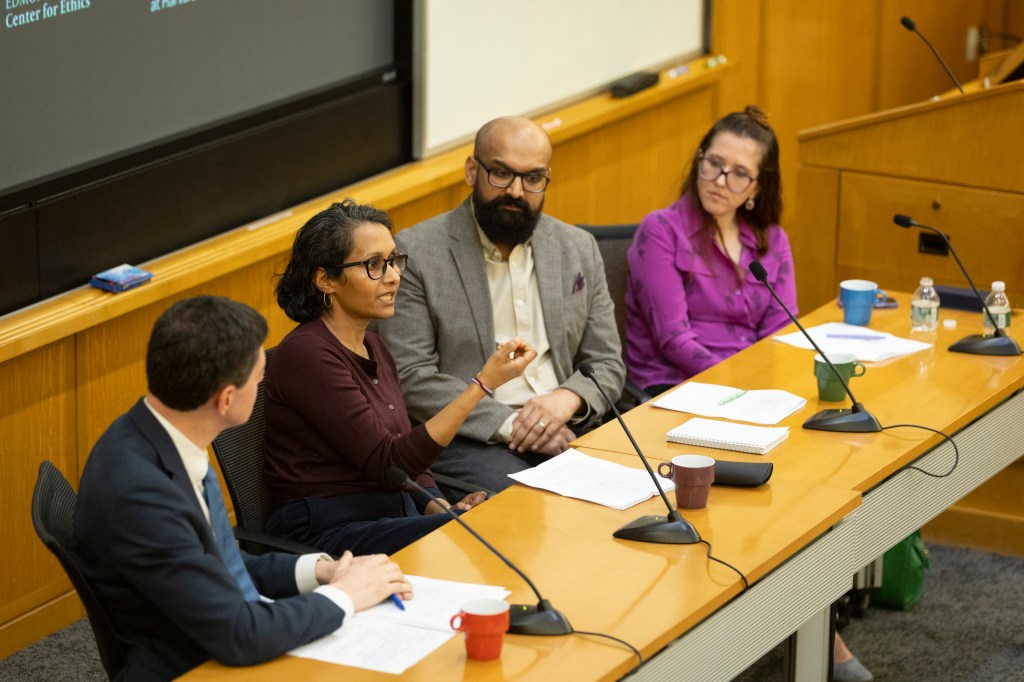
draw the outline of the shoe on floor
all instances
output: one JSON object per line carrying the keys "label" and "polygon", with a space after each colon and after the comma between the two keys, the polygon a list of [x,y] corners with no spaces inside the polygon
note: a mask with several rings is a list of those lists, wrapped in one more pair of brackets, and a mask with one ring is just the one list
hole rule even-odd
{"label": "shoe on floor", "polygon": [[872,673],[854,656],[845,663],[833,663],[833,678],[834,682],[870,682],[874,679]]}

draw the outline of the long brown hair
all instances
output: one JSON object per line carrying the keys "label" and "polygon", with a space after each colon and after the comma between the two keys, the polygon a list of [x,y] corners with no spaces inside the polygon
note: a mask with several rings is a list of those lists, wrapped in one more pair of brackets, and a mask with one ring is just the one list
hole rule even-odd
{"label": "long brown hair", "polygon": [[742,205],[738,210],[740,216],[753,227],[757,242],[757,252],[759,257],[764,255],[767,250],[767,228],[780,222],[782,211],[781,182],[778,142],[775,133],[768,123],[766,114],[757,106],[749,105],[743,111],[730,113],[715,123],[701,141],[693,157],[689,172],[682,185],[681,196],[691,193],[702,215],[701,250],[705,255],[717,231],[717,223],[704,209],[696,194],[698,175],[698,164],[702,154],[709,148],[716,135],[723,132],[729,132],[740,137],[751,139],[761,144],[763,151],[757,178],[760,190],[757,196],[753,210],[748,210]]}

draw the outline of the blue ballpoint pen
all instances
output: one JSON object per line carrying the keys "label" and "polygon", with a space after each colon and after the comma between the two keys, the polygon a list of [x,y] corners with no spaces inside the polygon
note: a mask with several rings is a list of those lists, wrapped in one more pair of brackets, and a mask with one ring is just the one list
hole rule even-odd
{"label": "blue ballpoint pen", "polygon": [[400,610],[404,611],[406,610],[403,602],[399,596],[395,594],[391,594],[389,598]]}

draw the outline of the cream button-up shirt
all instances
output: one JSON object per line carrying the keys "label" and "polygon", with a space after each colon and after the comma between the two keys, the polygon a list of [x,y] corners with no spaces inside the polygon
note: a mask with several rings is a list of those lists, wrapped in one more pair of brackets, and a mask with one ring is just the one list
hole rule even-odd
{"label": "cream button-up shirt", "polygon": [[[538,356],[528,367],[524,374],[495,389],[493,398],[515,409],[522,407],[530,398],[552,392],[559,386],[544,322],[539,289],[534,264],[531,241],[514,247],[507,261],[503,259],[501,253],[477,224],[491,300],[496,345],[515,337],[523,338],[537,350]],[[496,432],[495,439],[507,443],[516,415],[512,415]]]}

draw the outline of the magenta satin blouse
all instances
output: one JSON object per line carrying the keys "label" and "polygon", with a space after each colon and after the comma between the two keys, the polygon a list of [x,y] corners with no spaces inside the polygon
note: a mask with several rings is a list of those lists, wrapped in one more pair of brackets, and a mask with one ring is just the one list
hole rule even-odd
{"label": "magenta satin blouse", "polygon": [[640,387],[681,382],[787,325],[789,318],[747,268],[752,261],[760,259],[777,294],[796,315],[796,291],[792,256],[787,236],[777,224],[767,230],[767,252],[758,259],[754,229],[740,220],[742,281],[737,278],[735,266],[716,244],[711,243],[708,254],[700,254],[701,212],[689,194],[668,207],[648,214],[640,224],[628,253],[630,270],[626,298],[626,362],[630,379]]}

